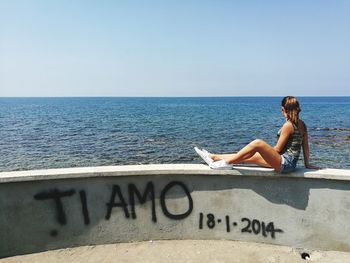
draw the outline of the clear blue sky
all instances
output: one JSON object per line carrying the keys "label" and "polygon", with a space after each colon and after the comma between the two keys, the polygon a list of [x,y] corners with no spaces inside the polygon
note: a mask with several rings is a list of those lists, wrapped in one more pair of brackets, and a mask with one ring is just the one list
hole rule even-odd
{"label": "clear blue sky", "polygon": [[202,0],[126,1],[30,0],[0,0],[0,96],[208,96],[311,95],[350,96],[350,1],[232,1],[226,0],[210,1]]}

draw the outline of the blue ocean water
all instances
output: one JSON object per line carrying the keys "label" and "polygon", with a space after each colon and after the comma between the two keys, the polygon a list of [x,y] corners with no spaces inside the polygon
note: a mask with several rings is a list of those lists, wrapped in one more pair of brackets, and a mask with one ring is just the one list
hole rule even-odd
{"label": "blue ocean water", "polygon": [[[276,141],[276,135],[284,120],[281,114],[279,97],[211,97],[189,98],[99,98],[0,98],[0,171],[89,166],[139,164],[178,163],[202,163],[193,150],[195,145],[205,148],[213,152],[234,152],[255,138],[261,138],[273,145]],[[312,163],[322,167],[350,169],[350,97],[299,97],[302,109],[300,116],[308,126]],[[302,165],[301,159],[298,165]]]}

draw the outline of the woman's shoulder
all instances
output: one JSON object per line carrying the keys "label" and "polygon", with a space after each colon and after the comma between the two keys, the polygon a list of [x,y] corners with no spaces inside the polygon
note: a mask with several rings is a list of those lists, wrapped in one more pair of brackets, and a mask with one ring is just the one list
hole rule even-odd
{"label": "woman's shoulder", "polygon": [[283,125],[281,129],[282,131],[282,129],[289,132],[289,133],[293,133],[294,131],[294,126],[292,122],[290,121],[286,121]]}
{"label": "woman's shoulder", "polygon": [[294,124],[293,126],[293,123],[289,120],[285,122],[282,127],[291,128],[293,128]]}

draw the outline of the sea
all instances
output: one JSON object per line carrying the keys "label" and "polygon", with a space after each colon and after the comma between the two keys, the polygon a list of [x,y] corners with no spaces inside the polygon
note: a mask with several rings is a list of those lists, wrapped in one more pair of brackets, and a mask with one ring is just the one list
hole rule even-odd
{"label": "sea", "polygon": [[[258,138],[264,140],[272,145],[276,143],[278,131],[284,122],[280,107],[281,97],[109,97],[61,97],[59,98],[0,98],[0,172],[37,169],[95,166],[151,164],[172,164],[181,163],[194,164],[202,162],[193,149],[194,145],[214,153],[234,153],[252,140]],[[308,126],[311,163],[324,168],[350,169],[350,97],[298,97],[302,109],[300,116]],[[304,166],[302,157],[297,165]]]}

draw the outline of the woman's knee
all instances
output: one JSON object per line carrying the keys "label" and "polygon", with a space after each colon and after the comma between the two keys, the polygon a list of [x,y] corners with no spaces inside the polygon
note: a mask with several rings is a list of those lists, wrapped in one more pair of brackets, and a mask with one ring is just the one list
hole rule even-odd
{"label": "woman's knee", "polygon": [[259,149],[263,147],[263,146],[267,144],[262,140],[260,139],[256,139],[250,143],[251,146],[257,149]]}

